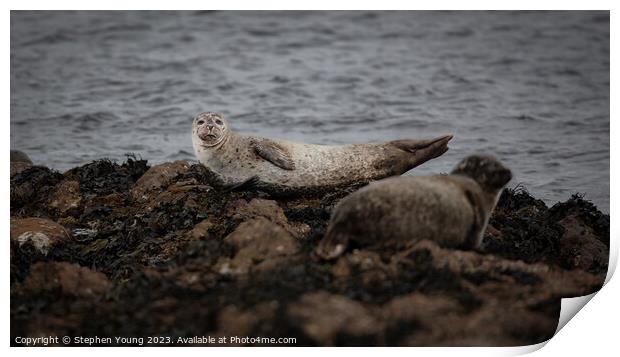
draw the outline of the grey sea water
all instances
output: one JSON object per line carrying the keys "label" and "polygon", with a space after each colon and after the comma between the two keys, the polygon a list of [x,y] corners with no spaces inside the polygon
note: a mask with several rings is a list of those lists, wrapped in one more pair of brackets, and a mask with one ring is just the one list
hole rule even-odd
{"label": "grey sea water", "polygon": [[202,111],[218,111],[228,116],[232,129],[264,136],[327,144],[430,137],[445,133],[455,134],[449,153],[409,172],[415,175],[450,171],[459,159],[473,152],[493,153],[505,161],[515,174],[511,186],[521,183],[533,194],[551,205],[579,191],[608,213],[609,207],[610,34],[609,12],[143,12],[12,12],[11,17],[11,148],[24,150],[34,161],[62,171],[104,157],[123,161],[125,153],[134,153],[152,163],[193,158],[190,133],[192,116]]}

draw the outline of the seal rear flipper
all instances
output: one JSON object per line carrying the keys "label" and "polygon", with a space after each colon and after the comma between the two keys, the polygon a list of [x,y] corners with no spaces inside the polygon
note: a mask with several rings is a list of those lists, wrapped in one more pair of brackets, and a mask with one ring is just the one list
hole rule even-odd
{"label": "seal rear flipper", "polygon": [[323,259],[327,260],[331,260],[336,258],[342,254],[348,246],[349,238],[345,235],[340,234],[333,236],[328,233],[319,243],[315,251],[317,255]]}
{"label": "seal rear flipper", "polygon": [[223,190],[226,192],[232,192],[247,191],[255,189],[257,189],[258,183],[259,185],[260,180],[258,176],[255,175],[240,183],[236,184],[230,185]]}
{"label": "seal rear flipper", "polygon": [[288,170],[295,170],[295,165],[289,152],[278,144],[269,140],[265,139],[263,140],[254,142],[253,145],[254,151],[262,158],[283,169]]}
{"label": "seal rear flipper", "polygon": [[408,139],[391,141],[389,143],[395,146],[400,149],[411,153],[415,153],[419,151],[424,150],[436,155],[436,157],[444,153],[447,149],[447,144],[454,136],[450,134],[431,139],[419,140],[412,139]]}

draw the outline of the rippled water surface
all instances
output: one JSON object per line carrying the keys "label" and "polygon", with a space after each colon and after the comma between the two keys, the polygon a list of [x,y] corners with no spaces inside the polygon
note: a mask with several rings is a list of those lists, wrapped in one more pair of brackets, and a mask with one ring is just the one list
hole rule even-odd
{"label": "rippled water surface", "polygon": [[200,111],[220,111],[227,116],[233,129],[258,135],[316,143],[346,143],[429,137],[444,133],[455,133],[450,152],[410,172],[415,175],[450,171],[457,161],[471,152],[494,152],[516,173],[511,185],[522,184],[549,204],[568,198],[571,193],[581,192],[607,212],[609,205],[609,12],[121,12],[11,12],[11,148],[25,150],[34,161],[62,171],[104,156],[123,161],[125,153],[134,153],[154,163],[178,159],[193,159],[190,135],[192,117]]}

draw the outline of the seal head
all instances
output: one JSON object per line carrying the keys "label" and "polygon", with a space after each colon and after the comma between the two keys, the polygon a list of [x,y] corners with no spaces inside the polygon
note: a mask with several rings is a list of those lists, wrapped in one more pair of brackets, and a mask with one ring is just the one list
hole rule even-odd
{"label": "seal head", "polygon": [[222,114],[211,112],[204,112],[195,117],[193,123],[193,132],[200,140],[199,145],[206,147],[214,147],[223,143],[229,134],[228,124]]}
{"label": "seal head", "polygon": [[502,189],[512,178],[512,172],[504,166],[498,159],[490,155],[475,154],[467,157],[460,162],[451,173],[454,175],[461,175],[469,177],[478,183],[482,189],[488,192],[496,192]]}

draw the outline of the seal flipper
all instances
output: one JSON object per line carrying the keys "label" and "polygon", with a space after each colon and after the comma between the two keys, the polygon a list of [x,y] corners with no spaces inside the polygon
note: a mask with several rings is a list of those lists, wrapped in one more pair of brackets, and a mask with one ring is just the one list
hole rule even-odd
{"label": "seal flipper", "polygon": [[486,226],[488,220],[488,216],[485,211],[484,206],[485,208],[484,202],[482,202],[481,197],[469,189],[465,189],[465,195],[473,210],[474,214],[474,220],[465,240],[462,245],[462,248],[469,249],[476,249],[480,245]]}
{"label": "seal flipper", "polygon": [[415,153],[420,150],[426,150],[432,153],[435,157],[439,156],[444,153],[447,149],[447,144],[453,137],[453,135],[449,134],[432,139],[418,140],[412,139],[408,139],[391,141],[388,143],[400,149],[411,153]]}
{"label": "seal flipper", "polygon": [[231,183],[205,165],[201,165],[204,170],[204,174],[207,182],[218,191],[227,192],[250,190],[258,188],[260,181],[259,177],[255,175],[251,177],[246,180],[239,183]]}
{"label": "seal flipper", "polygon": [[315,251],[318,256],[325,260],[332,260],[338,257],[344,252],[348,245],[349,239],[347,235],[341,234],[332,234],[331,235],[329,231],[324,238],[320,241]]}
{"label": "seal flipper", "polygon": [[257,141],[253,143],[253,147],[255,152],[262,158],[285,170],[295,170],[295,165],[290,155],[286,150],[276,143],[272,141],[264,139],[266,140]]}
{"label": "seal flipper", "polygon": [[258,176],[255,175],[240,183],[236,184],[230,185],[223,190],[226,192],[231,192],[246,191],[254,189],[256,189],[260,181],[258,177]]}

